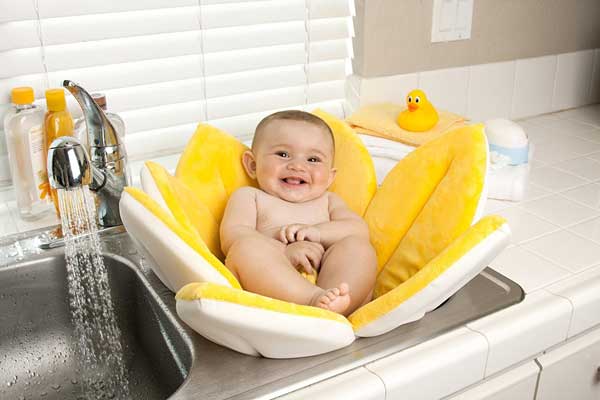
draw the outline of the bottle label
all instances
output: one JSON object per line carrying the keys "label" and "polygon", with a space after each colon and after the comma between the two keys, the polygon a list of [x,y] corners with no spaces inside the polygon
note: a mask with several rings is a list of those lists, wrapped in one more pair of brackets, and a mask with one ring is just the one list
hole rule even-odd
{"label": "bottle label", "polygon": [[44,153],[44,136],[42,126],[35,126],[28,131],[30,150],[30,156],[32,168],[35,187],[37,188],[39,198],[43,200],[50,201],[49,190],[50,189],[48,179],[46,168],[46,156]]}

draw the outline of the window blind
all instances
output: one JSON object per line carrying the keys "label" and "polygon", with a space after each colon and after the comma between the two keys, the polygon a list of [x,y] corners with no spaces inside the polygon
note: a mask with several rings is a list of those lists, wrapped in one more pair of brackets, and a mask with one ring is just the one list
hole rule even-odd
{"label": "window blind", "polygon": [[[260,119],[273,111],[289,108],[310,110],[321,108],[340,117],[344,116],[345,79],[351,68],[354,5],[352,0],[168,0],[106,0],[14,1],[0,0],[0,118],[4,115],[10,104],[10,89],[17,86],[33,86],[38,101],[43,104],[44,90],[61,86],[63,79],[73,80],[91,92],[105,92],[110,110],[119,113],[126,123],[125,143],[131,159],[142,159],[156,154],[181,150],[194,131],[198,122],[207,122],[243,139],[248,139]],[[1,166],[0,180],[9,176],[6,164]],[[3,138],[0,147],[0,157],[6,155]]]}

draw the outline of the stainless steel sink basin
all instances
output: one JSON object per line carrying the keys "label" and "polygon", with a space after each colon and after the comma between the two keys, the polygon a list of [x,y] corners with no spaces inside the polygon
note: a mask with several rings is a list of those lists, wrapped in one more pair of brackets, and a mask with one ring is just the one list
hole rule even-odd
{"label": "stainless steel sink basin", "polygon": [[[278,360],[246,356],[212,343],[191,330],[176,317],[174,294],[165,288],[149,267],[151,260],[143,257],[127,233],[109,235],[103,239],[103,248],[119,322],[124,337],[125,357],[129,369],[132,397],[147,399],[267,399],[276,397],[380,359],[434,337],[461,325],[519,302],[523,299],[523,291],[516,283],[488,268],[470,282],[440,307],[420,320],[403,326],[378,337],[358,339],[348,347],[322,355],[298,359]],[[66,295],[65,271],[62,249],[54,249],[30,256],[25,255],[22,261],[16,262],[3,254],[21,254],[24,245],[10,245],[10,238],[0,240],[0,399],[40,398],[45,399],[69,399],[77,389],[77,376],[73,374],[75,364],[72,332]],[[3,244],[12,248],[3,252]],[[32,239],[22,238],[23,243]]]}
{"label": "stainless steel sink basin", "polygon": [[[82,383],[77,372],[78,361],[77,342],[71,325],[64,255],[59,248],[33,259],[0,268],[0,399],[76,399],[82,397]],[[105,254],[104,260],[108,273],[117,320],[121,330],[124,359],[128,371],[131,397],[135,399],[165,399],[175,392],[185,379],[192,363],[192,349],[168,310],[136,267],[128,260],[112,254]]]}

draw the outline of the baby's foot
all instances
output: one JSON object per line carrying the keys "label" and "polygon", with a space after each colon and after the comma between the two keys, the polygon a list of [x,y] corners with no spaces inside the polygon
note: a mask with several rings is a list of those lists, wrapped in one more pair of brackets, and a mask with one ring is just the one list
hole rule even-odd
{"label": "baby's foot", "polygon": [[345,283],[341,283],[339,288],[333,288],[326,290],[319,295],[315,297],[311,305],[329,310],[338,313],[343,314],[348,307],[350,303],[349,286]]}

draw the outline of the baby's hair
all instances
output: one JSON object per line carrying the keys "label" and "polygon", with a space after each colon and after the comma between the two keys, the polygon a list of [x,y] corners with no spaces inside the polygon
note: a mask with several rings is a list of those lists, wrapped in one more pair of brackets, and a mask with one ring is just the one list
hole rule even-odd
{"label": "baby's hair", "polygon": [[252,148],[254,148],[258,134],[266,125],[275,120],[286,120],[301,121],[309,123],[319,127],[329,134],[333,145],[333,149],[335,149],[335,142],[333,133],[330,127],[320,118],[313,114],[298,110],[287,110],[283,111],[279,111],[269,115],[260,121],[255,130],[255,133],[252,144]]}

